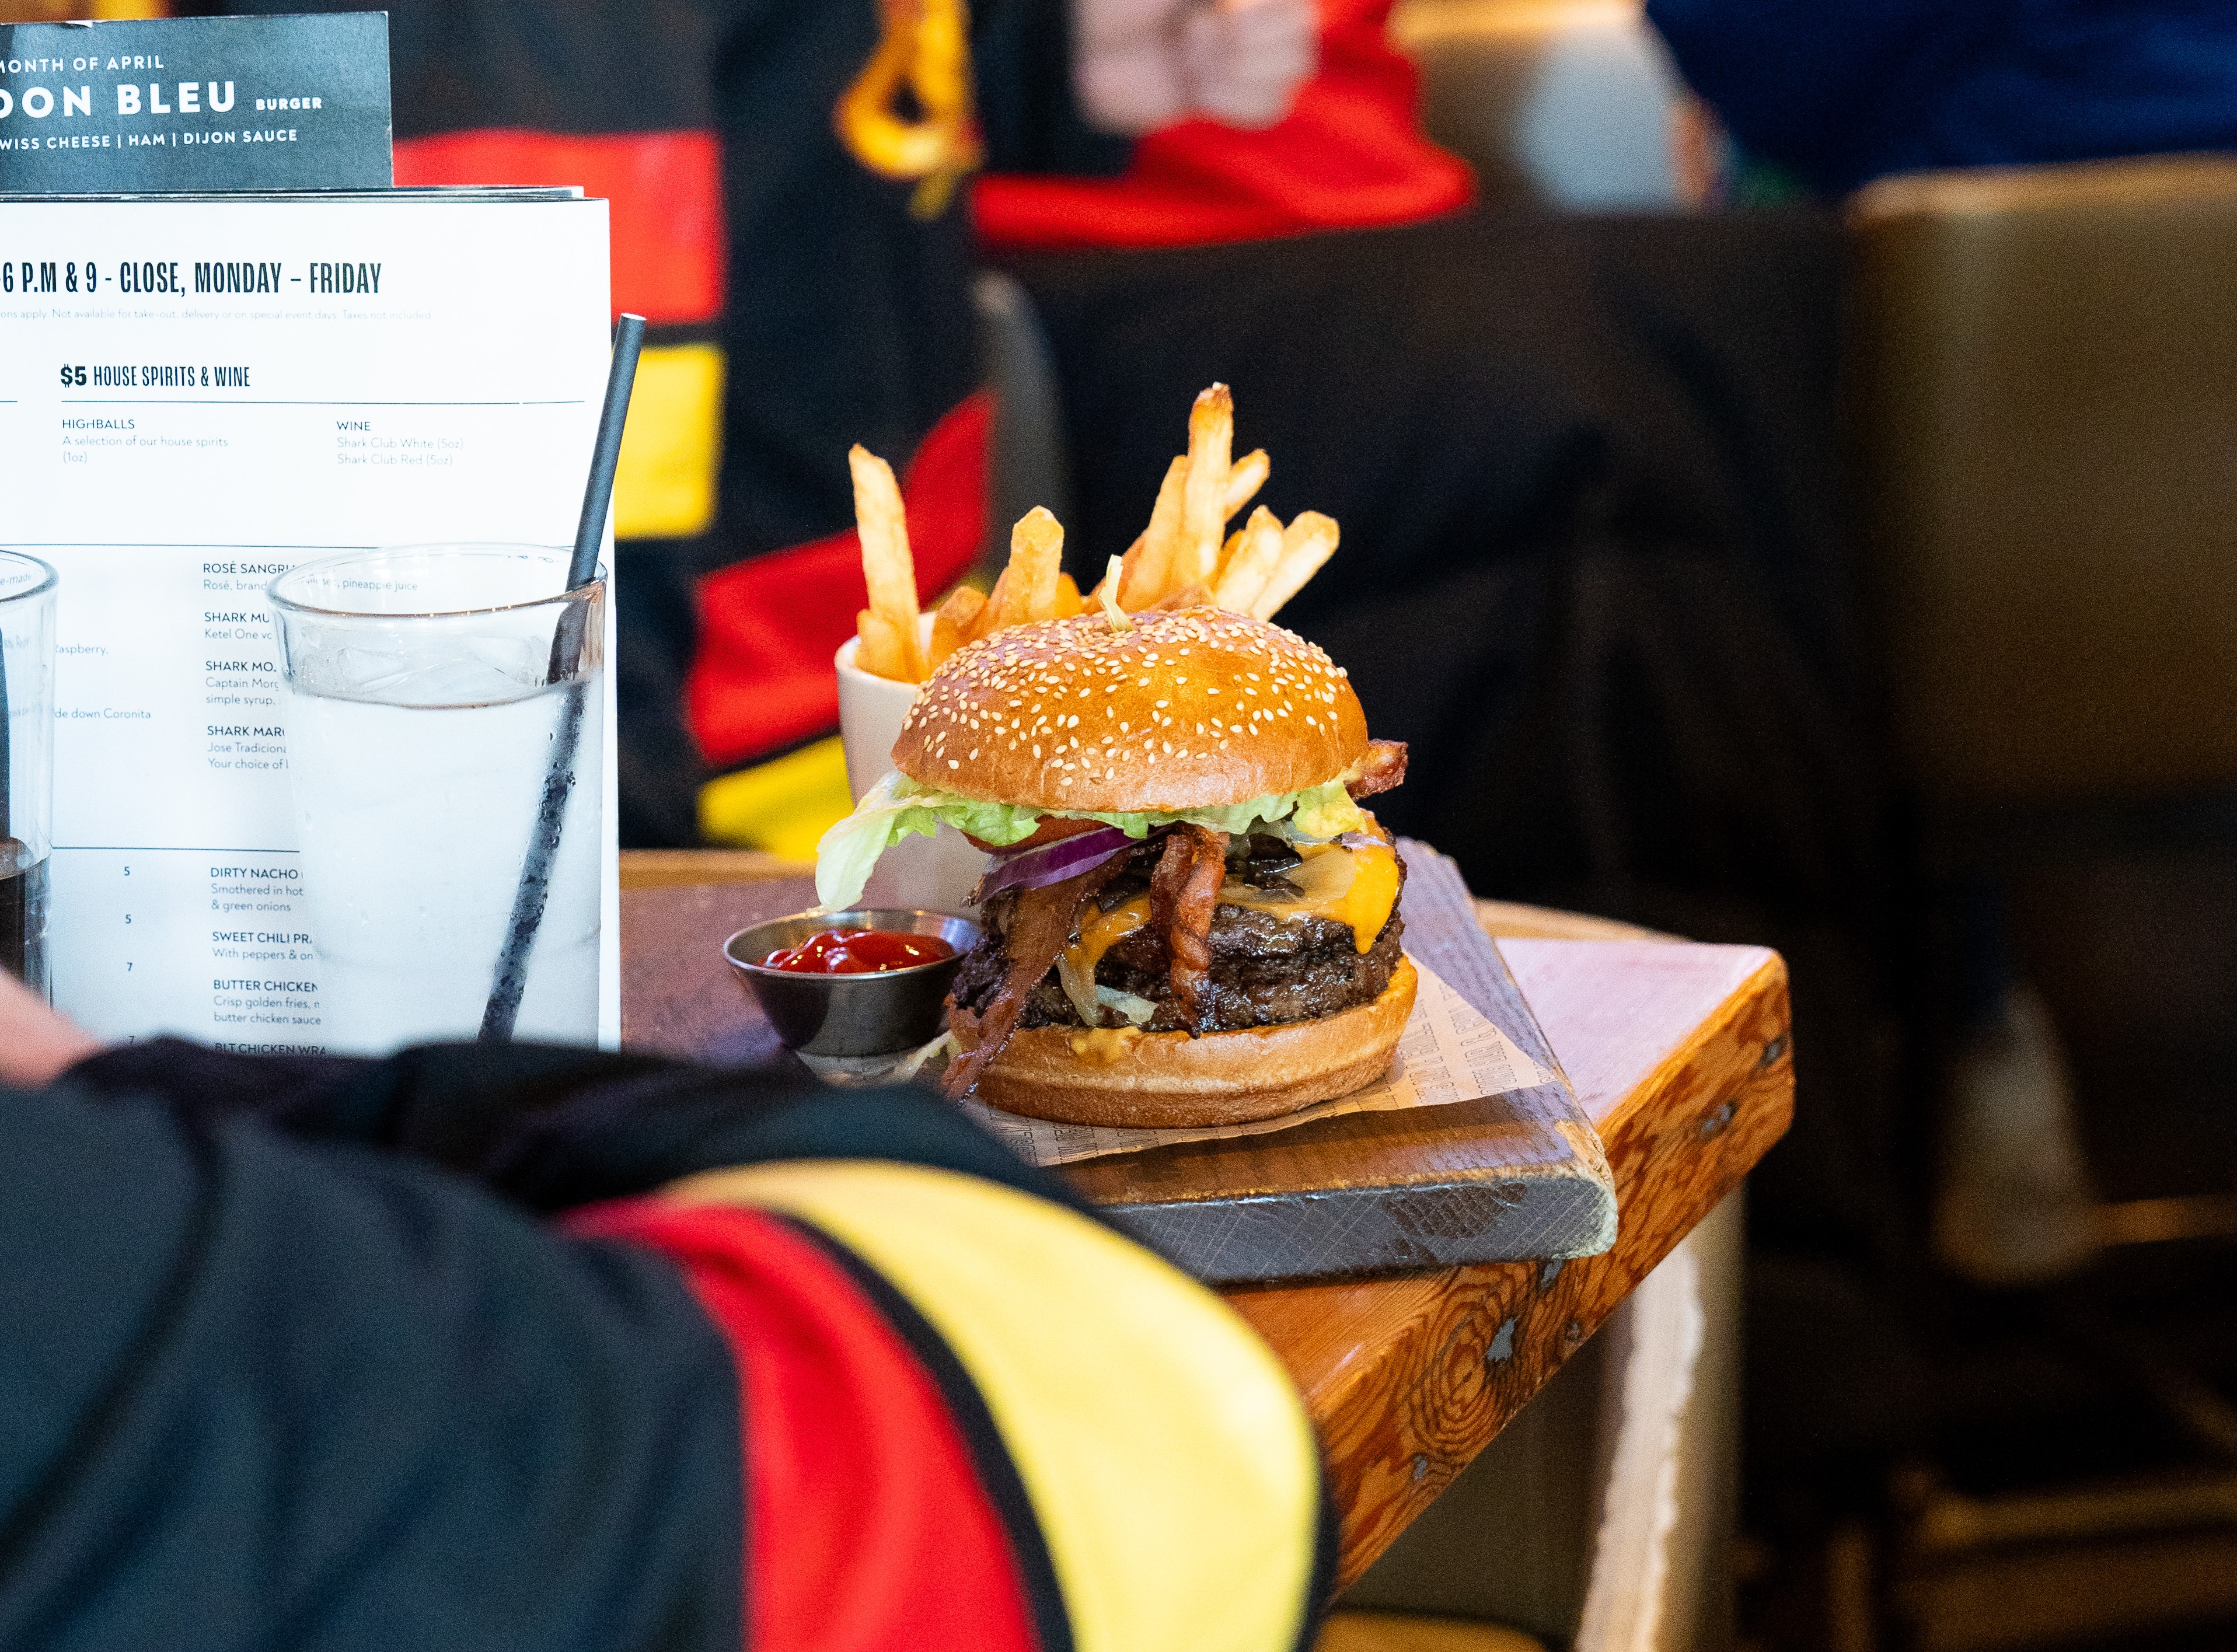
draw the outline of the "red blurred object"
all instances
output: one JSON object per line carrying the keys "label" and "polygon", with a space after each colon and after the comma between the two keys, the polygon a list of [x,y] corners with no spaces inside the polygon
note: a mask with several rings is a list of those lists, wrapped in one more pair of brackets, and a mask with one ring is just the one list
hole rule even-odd
{"label": "red blurred object", "polygon": [[487,129],[446,134],[395,143],[394,175],[399,186],[576,186],[610,203],[612,309],[642,314],[655,326],[711,322],[724,308],[727,245],[718,138],[708,131],[573,135],[516,129]]}
{"label": "red blurred object", "polygon": [[1283,121],[1256,132],[1195,119],[1153,132],[1138,143],[1128,172],[1113,180],[1001,174],[983,175],[973,186],[972,205],[979,235],[990,247],[1017,250],[1171,247],[1404,224],[1456,211],[1475,199],[1474,176],[1462,161],[1429,142],[1418,126],[1418,76],[1412,64],[1385,37],[1385,22],[1393,0],[1321,0],[1320,63]]}
{"label": "red blurred object", "polygon": [[796,946],[773,951],[762,962],[762,967],[781,971],[809,974],[858,974],[906,969],[941,961],[954,956],[953,946],[938,937],[890,931],[842,931],[833,929],[817,932]]}
{"label": "red blurred object", "polygon": [[[851,634],[867,596],[856,531],[850,528],[826,538],[742,561],[704,577],[698,584],[699,643],[686,684],[686,719],[707,760],[719,768],[742,763],[833,729],[839,721],[833,655]],[[920,602],[932,602],[970,569],[982,546],[987,516],[987,452],[994,406],[991,394],[981,390],[950,409],[926,436],[901,480]]]}

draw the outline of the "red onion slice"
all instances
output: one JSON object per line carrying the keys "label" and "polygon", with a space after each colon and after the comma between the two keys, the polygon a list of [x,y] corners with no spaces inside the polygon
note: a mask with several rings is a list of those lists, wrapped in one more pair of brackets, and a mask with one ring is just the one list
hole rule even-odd
{"label": "red onion slice", "polygon": [[975,905],[1007,889],[1042,887],[1071,879],[1148,839],[1134,839],[1116,827],[1104,826],[1026,850],[995,854],[971,898]]}

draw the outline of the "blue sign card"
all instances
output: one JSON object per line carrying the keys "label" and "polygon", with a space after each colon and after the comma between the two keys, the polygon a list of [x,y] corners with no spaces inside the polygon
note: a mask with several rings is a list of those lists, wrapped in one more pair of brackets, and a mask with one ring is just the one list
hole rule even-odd
{"label": "blue sign card", "polygon": [[0,25],[0,191],[42,194],[178,193],[388,188],[393,181],[387,17],[382,11],[321,15]]}

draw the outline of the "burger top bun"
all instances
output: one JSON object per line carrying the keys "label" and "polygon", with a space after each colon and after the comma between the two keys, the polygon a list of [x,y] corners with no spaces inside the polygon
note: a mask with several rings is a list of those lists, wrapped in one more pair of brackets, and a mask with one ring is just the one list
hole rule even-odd
{"label": "burger top bun", "polygon": [[1366,718],[1343,671],[1316,647],[1270,622],[1213,607],[1134,614],[1123,631],[1099,613],[1007,628],[954,654],[921,690],[892,753],[896,767],[917,782],[989,801],[1073,813],[1181,812],[1227,806],[1336,780],[1367,753]]}

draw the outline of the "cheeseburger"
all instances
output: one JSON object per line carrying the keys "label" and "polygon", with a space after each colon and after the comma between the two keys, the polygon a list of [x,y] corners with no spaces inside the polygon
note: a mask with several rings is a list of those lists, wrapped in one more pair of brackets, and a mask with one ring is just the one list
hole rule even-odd
{"label": "cheeseburger", "polygon": [[985,931],[956,974],[948,1019],[958,1049],[943,1086],[1021,1115],[1083,1124],[1182,1128],[1271,1117],[1364,1086],[1385,1072],[1412,1005],[1417,977],[1401,950],[1402,867],[1387,836],[1356,800],[1397,785],[1405,772],[1404,746],[1371,740],[1347,675],[1319,649],[1276,625],[1215,607],[1193,607],[1113,617],[1094,615],[1013,626],[960,650],[924,685],[894,748],[894,770],[820,845],[818,896],[828,908],[853,904],[880,852],[906,835],[953,825],[991,854],[976,893]]}

